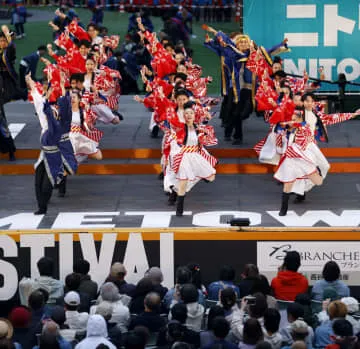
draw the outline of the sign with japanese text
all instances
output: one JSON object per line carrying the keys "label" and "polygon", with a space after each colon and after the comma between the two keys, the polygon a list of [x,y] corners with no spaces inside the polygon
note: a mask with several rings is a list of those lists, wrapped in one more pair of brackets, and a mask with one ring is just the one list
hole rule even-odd
{"label": "sign with japanese text", "polygon": [[[251,39],[262,46],[270,47],[287,38],[291,52],[283,55],[284,61],[284,71],[302,75],[305,69],[311,77],[319,77],[318,68],[323,67],[327,80],[337,81],[339,73],[345,73],[347,81],[360,82],[360,48],[358,44],[360,37],[360,1],[320,0],[288,0],[284,1],[272,0],[244,0],[244,32],[250,35]],[[323,83],[322,90],[332,90],[337,89],[337,85],[332,85]],[[359,88],[351,85],[351,91]]]}
{"label": "sign with japanese text", "polygon": [[306,241],[302,242],[296,241],[267,241],[257,243],[257,265],[264,275],[272,277],[276,275],[278,269],[282,264],[287,251],[298,251],[301,257],[301,266],[299,272],[303,273],[309,280],[311,284],[322,278],[322,270],[325,264],[329,261],[335,261],[339,266],[342,272],[341,278],[350,285],[358,285],[360,280],[360,242],[313,242]]}

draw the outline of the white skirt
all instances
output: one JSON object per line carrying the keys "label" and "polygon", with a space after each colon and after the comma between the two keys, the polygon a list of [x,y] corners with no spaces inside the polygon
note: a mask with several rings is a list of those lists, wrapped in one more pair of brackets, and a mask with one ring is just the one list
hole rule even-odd
{"label": "white skirt", "polygon": [[87,137],[83,134],[79,132],[70,132],[69,136],[71,143],[73,147],[75,156],[78,162],[81,162],[89,156],[89,155],[97,153],[99,143]]}
{"label": "white skirt", "polygon": [[[285,149],[277,147],[276,142],[277,135],[275,132],[271,131],[268,135],[262,148],[259,155],[259,162],[261,163],[265,163],[273,165],[278,165],[280,160],[281,155],[284,151]],[[286,143],[284,143],[284,144],[286,148]]]}
{"label": "white skirt", "polygon": [[307,179],[312,174],[317,172],[317,165],[315,162],[311,153],[312,152],[308,150],[309,146],[304,152],[297,146],[297,144],[293,144],[291,147],[295,152],[301,156],[300,158],[293,158],[287,157],[282,161],[275,174],[274,173],[274,178],[281,182],[286,183],[295,182],[296,180]]}
{"label": "white skirt", "polygon": [[176,175],[177,180],[196,181],[200,179],[206,179],[216,174],[216,171],[211,165],[203,156],[196,152],[192,153],[184,153],[182,158],[178,172]]}
{"label": "white skirt", "polygon": [[96,114],[97,120],[102,122],[105,124],[110,124],[113,120],[115,117],[111,110],[107,105],[103,104],[96,104],[98,105],[94,105],[91,107],[92,111]]}

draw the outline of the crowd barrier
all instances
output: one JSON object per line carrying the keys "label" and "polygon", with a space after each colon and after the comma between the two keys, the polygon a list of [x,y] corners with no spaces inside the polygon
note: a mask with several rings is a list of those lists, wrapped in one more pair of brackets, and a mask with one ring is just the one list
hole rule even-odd
{"label": "crowd barrier", "polygon": [[[44,255],[54,258],[56,269],[56,275],[63,280],[67,274],[71,273],[74,259],[84,258],[89,261],[91,266],[90,273],[93,279],[100,284],[104,281],[112,263],[121,260],[128,269],[127,282],[136,282],[142,278],[146,270],[151,266],[160,266],[164,275],[164,284],[170,288],[174,283],[174,272],[177,266],[197,261],[201,266],[204,284],[218,279],[219,268],[225,264],[232,265],[238,272],[238,278],[246,263],[257,264],[262,272],[271,279],[276,273],[287,250],[298,250],[302,257],[301,272],[305,274],[311,284],[321,278],[321,271],[326,261],[335,260],[342,270],[341,278],[352,287],[360,285],[360,228],[271,228],[253,227],[239,228],[235,227],[223,228],[109,228],[96,228],[102,220],[98,217],[91,222],[91,212],[83,223],[84,229],[62,230],[28,230],[14,231],[8,230],[0,231],[0,248],[3,252],[0,261],[0,273],[3,281],[0,287],[0,300],[4,301],[10,299],[16,294],[19,280],[23,277],[34,277],[38,275],[36,263]],[[103,224],[110,224],[109,218],[103,218]]]}

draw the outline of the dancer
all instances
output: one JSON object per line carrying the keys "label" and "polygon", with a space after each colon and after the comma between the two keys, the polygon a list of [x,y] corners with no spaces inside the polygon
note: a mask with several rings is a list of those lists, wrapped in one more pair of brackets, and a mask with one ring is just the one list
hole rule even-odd
{"label": "dancer", "polygon": [[15,161],[16,159],[15,155],[16,149],[14,142],[9,129],[4,109],[4,105],[12,100],[22,99],[26,100],[26,92],[20,89],[18,82],[18,77],[14,67],[16,56],[16,51],[9,28],[4,24],[1,28],[2,32],[0,34],[0,153],[9,153],[9,161]]}

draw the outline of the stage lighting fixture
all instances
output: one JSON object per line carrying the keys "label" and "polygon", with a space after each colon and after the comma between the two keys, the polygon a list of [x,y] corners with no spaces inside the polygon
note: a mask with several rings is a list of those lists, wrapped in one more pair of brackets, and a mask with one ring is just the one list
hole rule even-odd
{"label": "stage lighting fixture", "polygon": [[249,218],[233,218],[227,223],[231,226],[237,226],[239,227],[248,226],[250,225],[250,221]]}

